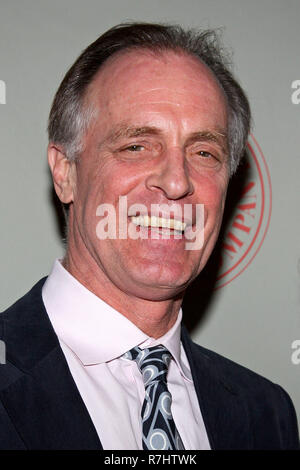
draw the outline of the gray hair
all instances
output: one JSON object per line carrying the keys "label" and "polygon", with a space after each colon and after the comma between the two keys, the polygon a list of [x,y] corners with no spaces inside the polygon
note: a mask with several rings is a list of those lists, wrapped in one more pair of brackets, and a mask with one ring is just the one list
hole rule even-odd
{"label": "gray hair", "polygon": [[156,52],[172,51],[183,52],[197,57],[210,68],[223,90],[227,99],[229,111],[228,136],[228,143],[230,159],[230,174],[235,172],[244,153],[250,128],[251,115],[248,101],[244,92],[233,76],[230,70],[230,61],[222,47],[218,31],[212,30],[197,31],[193,30],[184,30],[181,26],[160,24],[138,23],[118,24],[106,32],[84,50],[65,76],[55,96],[50,113],[48,127],[49,141],[62,146],[68,158],[72,161],[78,159],[83,150],[82,143],[84,135],[92,119],[94,111],[91,107],[85,106],[85,100],[87,89],[100,68],[109,57],[120,51],[133,48],[150,50]]}

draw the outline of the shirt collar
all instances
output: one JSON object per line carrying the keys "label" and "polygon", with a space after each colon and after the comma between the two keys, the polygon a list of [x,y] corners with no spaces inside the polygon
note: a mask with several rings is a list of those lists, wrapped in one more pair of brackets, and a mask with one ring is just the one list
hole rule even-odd
{"label": "shirt collar", "polygon": [[132,348],[138,345],[142,348],[163,344],[170,352],[175,360],[181,372],[187,379],[191,381],[191,374],[189,370],[181,359],[181,325],[182,313],[180,309],[176,322],[168,332],[160,338],[156,339],[148,336],[123,315],[87,289],[62,266],[60,260],[56,259],[53,265],[52,270],[45,283],[42,290],[43,300],[52,325],[59,339],[71,349],[85,366],[107,362],[119,357]]}

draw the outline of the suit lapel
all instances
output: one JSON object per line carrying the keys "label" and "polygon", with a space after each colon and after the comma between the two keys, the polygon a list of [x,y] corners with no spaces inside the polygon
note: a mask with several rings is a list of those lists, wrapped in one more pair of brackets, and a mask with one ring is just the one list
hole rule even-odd
{"label": "suit lapel", "polygon": [[[10,344],[7,344],[7,360],[12,363],[14,368],[19,368],[20,374],[18,378],[0,392],[0,397],[5,408],[21,438],[28,449],[103,449],[91,419],[70,372],[65,358],[42,302],[41,289],[45,279],[43,279],[23,298],[11,308],[5,328]],[[18,349],[17,354],[11,357],[9,352]]]}
{"label": "suit lapel", "polygon": [[184,326],[182,329],[182,342],[189,361],[200,408],[209,440],[212,449],[216,450],[225,449],[251,449],[253,444],[253,433],[251,428],[246,400],[241,395],[235,385],[231,384],[227,377],[224,377],[222,372],[219,368],[218,361],[206,353],[205,349],[193,343],[190,338]]}

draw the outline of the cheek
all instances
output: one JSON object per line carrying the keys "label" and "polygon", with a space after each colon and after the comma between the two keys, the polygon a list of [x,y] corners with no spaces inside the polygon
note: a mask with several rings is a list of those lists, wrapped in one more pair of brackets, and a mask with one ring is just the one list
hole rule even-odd
{"label": "cheek", "polygon": [[204,208],[206,216],[209,220],[210,217],[218,218],[222,215],[225,201],[226,193],[226,189],[227,185],[221,180],[214,178],[208,178],[201,181],[199,192],[198,190],[199,195],[198,200],[204,204]]}
{"label": "cheek", "polygon": [[226,195],[226,185],[220,183],[223,183],[215,179],[209,179],[204,183],[203,181],[201,193],[202,197],[198,198],[204,205],[204,238],[205,244],[209,247],[214,244],[219,232],[222,221],[224,207]]}
{"label": "cheek", "polygon": [[133,170],[133,167],[125,163],[118,161],[111,155],[99,155],[94,158],[93,165],[88,167],[83,165],[79,170],[77,179],[78,185],[77,197],[74,201],[74,209],[77,213],[77,220],[83,225],[91,230],[95,228],[100,219],[97,215],[97,208],[102,204],[108,204],[114,207],[118,222],[119,196],[127,196],[141,186],[141,171]]}
{"label": "cheek", "polygon": [[[143,190],[146,177],[148,173],[148,167],[142,162],[123,161],[110,155],[107,159],[103,158],[103,162],[98,171],[98,176],[94,178],[93,184],[97,186],[101,185],[101,197],[104,202],[109,202],[113,204],[118,204],[119,196],[129,196],[131,193],[141,197],[141,194]],[[133,201],[137,203],[142,201]]]}

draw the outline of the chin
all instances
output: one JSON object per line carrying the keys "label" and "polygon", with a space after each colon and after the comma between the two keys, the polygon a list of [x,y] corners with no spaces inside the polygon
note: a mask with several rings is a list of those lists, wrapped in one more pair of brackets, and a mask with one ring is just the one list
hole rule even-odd
{"label": "chin", "polygon": [[174,298],[182,296],[185,290],[185,286],[163,285],[156,285],[158,286],[153,285],[148,285],[140,286],[133,291],[131,291],[131,294],[136,297],[144,300],[153,301],[166,301],[172,299],[176,299]]}
{"label": "chin", "polygon": [[152,300],[164,300],[172,298],[184,291],[191,281],[192,275],[191,273],[184,275],[182,268],[174,270],[164,268],[162,271],[161,267],[154,269],[153,267],[148,270],[143,270],[137,273],[132,273],[132,289],[131,291],[132,295],[136,295],[145,299]]}

